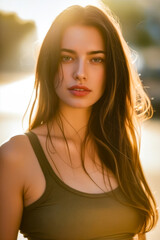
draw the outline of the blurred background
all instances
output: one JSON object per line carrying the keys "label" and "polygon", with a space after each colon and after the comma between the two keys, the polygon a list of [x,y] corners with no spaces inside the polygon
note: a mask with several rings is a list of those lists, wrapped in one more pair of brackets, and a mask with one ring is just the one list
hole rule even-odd
{"label": "blurred background", "polygon": [[[57,1],[47,0],[43,1],[33,0],[0,0],[0,31],[1,35],[0,40],[0,133],[0,145],[14,135],[24,132],[27,126],[27,121],[22,126],[22,118],[28,105],[32,92],[34,81],[34,72],[38,51],[42,41],[49,27],[56,16],[66,7],[74,4],[78,4],[83,6],[91,4],[94,5],[105,5],[110,7],[113,12],[119,19],[123,34],[128,44],[133,50],[133,60],[138,70],[145,88],[152,102],[154,110],[153,118],[142,125],[141,159],[145,174],[159,207],[160,203],[160,0],[105,0],[101,1],[95,0],[61,0]],[[147,234],[147,240],[160,240],[160,220],[156,228]],[[23,239],[20,234],[18,240]]]}

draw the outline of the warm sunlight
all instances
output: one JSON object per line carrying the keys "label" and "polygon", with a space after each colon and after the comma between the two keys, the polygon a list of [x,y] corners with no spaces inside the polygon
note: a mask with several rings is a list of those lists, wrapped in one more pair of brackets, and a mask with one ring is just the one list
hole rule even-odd
{"label": "warm sunlight", "polygon": [[28,20],[34,20],[36,24],[38,32],[38,37],[40,42],[42,41],[48,29],[56,16],[62,11],[66,8],[72,5],[82,5],[80,6],[92,5],[96,6],[100,5],[100,1],[98,0],[73,0],[65,1],[67,0],[52,1],[48,0],[39,2],[38,1],[26,0],[23,1],[19,0],[15,1],[8,0],[0,2],[0,9],[1,9],[7,12],[16,12],[21,19]]}
{"label": "warm sunlight", "polygon": [[[68,1],[62,0],[60,1],[55,2],[57,3],[52,2],[52,4],[51,4],[48,12],[47,13],[47,19],[43,20],[45,19],[42,20],[42,18],[37,15],[37,22],[35,18],[35,20],[37,25],[38,31],[39,42],[40,41],[42,41],[45,35],[51,24],[56,16],[66,8],[73,5],[80,5],[84,7],[88,5],[92,5],[96,6],[100,5],[99,1],[97,0],[72,0]],[[41,17],[41,12],[39,12],[39,14]]]}
{"label": "warm sunlight", "polygon": [[25,111],[28,105],[32,92],[34,81],[34,76],[32,75],[23,80],[15,82],[10,84],[2,85],[0,88],[0,112],[7,113],[13,113],[20,114],[24,114]]}
{"label": "warm sunlight", "polygon": [[46,18],[42,20],[41,16],[41,12],[39,12],[39,17],[37,14],[37,19],[35,19],[37,25],[38,31],[38,35],[40,43],[43,39],[45,35],[51,24],[56,16],[66,8],[73,5],[80,5],[84,7],[88,5],[92,5],[97,6],[99,5],[98,0],[72,0],[68,1],[62,0],[51,4],[48,12],[47,13],[47,18]]}
{"label": "warm sunlight", "polygon": [[[82,116],[82,112],[79,112],[79,106],[86,107],[86,105],[81,105],[82,103],[86,104],[86,100],[79,100],[81,99],[92,91],[92,97],[97,96],[97,92],[99,91],[100,96],[105,92],[104,85],[110,90],[111,89],[110,82],[110,75],[115,75],[116,73],[112,74],[108,66],[108,61],[105,61],[108,55],[113,55],[114,60],[118,67],[120,62],[119,59],[124,60],[114,54],[115,49],[115,53],[119,51],[124,55],[126,60],[128,54],[123,53],[123,48],[120,48],[120,46],[125,47],[122,42],[117,41],[118,44],[113,45],[116,39],[121,39],[121,34],[119,38],[115,38],[115,31],[109,26],[104,17],[102,28],[99,29],[104,32],[99,36],[103,38],[105,31],[107,35],[107,41],[103,41],[104,43],[103,45],[98,45],[97,50],[103,50],[103,46],[104,45],[104,49],[107,49],[106,53],[107,56],[101,59],[101,56],[97,57],[93,57],[91,61],[88,57],[88,46],[95,48],[94,46],[96,46],[92,40],[96,40],[96,34],[92,35],[88,29],[86,32],[81,30],[87,29],[84,27],[75,27],[76,23],[73,19],[72,22],[73,28],[68,28],[63,35],[63,29],[61,35],[59,35],[61,28],[57,28],[58,30],[54,30],[52,36],[54,38],[50,38],[49,43],[47,46],[47,40],[44,50],[40,56],[40,64],[42,61],[43,64],[38,65],[39,72],[40,73],[36,74],[37,69],[36,68],[37,61],[42,44],[47,32],[55,19],[63,10],[69,7],[74,5],[78,5],[84,7],[90,5],[100,8],[104,10],[110,8],[112,14],[118,17],[115,19],[119,21],[122,32],[127,44],[130,48],[131,52],[131,56],[132,63],[137,70],[138,73],[143,86],[149,97],[153,106],[154,113],[153,118],[148,121],[144,122],[141,126],[141,138],[140,151],[139,153],[142,167],[144,171],[144,175],[148,182],[152,192],[156,200],[159,213],[160,205],[160,148],[160,96],[159,92],[160,86],[160,46],[160,37],[159,39],[160,31],[160,16],[159,12],[160,6],[160,0],[134,0],[72,0],[47,0],[43,1],[35,0],[0,0],[0,27],[1,31],[0,44],[0,49],[2,50],[0,56],[0,145],[6,142],[14,136],[23,134],[27,132],[29,127],[29,118],[32,107],[33,102],[35,98],[36,91],[34,88],[35,77],[47,83],[48,75],[53,85],[55,85],[52,81],[56,80],[55,75],[51,73],[53,69],[53,73],[58,69],[54,68],[54,64],[50,61],[57,61],[57,66],[62,65],[62,68],[58,67],[62,70],[62,79],[61,84],[57,84],[58,88],[55,89],[56,94],[61,100],[61,105],[57,104],[57,108],[51,111],[52,103],[49,110],[51,113],[50,117],[48,121],[53,121],[53,125],[51,137],[53,137],[53,147],[55,144],[55,155],[53,157],[57,156],[58,158],[53,159],[53,165],[57,160],[57,166],[64,162],[67,168],[68,169],[73,167],[73,174],[71,175],[68,172],[62,171],[63,172],[69,175],[63,176],[67,178],[69,182],[73,180],[71,176],[75,176],[76,182],[82,186],[85,186],[85,182],[83,181],[79,183],[79,176],[75,175],[77,171],[81,174],[79,165],[77,169],[74,165],[68,164],[65,159],[62,161],[65,156],[65,148],[61,152],[61,148],[56,152],[56,148],[64,144],[67,146],[66,151],[68,151],[68,155],[70,160],[75,159],[81,159],[80,151],[81,145],[84,146],[83,141],[79,132],[75,127],[77,122],[81,124],[81,122],[76,111]],[[62,48],[59,50],[66,48],[75,50],[76,54],[76,61],[70,62],[74,64],[72,65],[67,64],[64,60],[72,60],[72,56],[69,54],[63,55],[62,51],[59,62],[54,54],[53,47],[57,50],[57,45],[53,45],[52,39],[56,39],[56,32],[58,32],[59,39],[58,50],[60,46]],[[39,134],[42,141],[42,143],[45,138],[45,131],[42,129],[46,129],[46,121],[48,108],[48,103],[44,97],[41,101],[42,101],[44,107],[39,106],[39,112],[43,114],[43,121],[39,120],[37,125],[35,124],[32,129],[36,134],[36,129],[34,129],[38,124],[43,126],[38,128],[37,135]],[[86,141],[86,156],[85,161],[89,157],[93,156],[93,162],[98,164],[101,160],[101,151],[97,153],[97,148],[93,148],[96,144],[94,140],[90,139],[91,134],[88,139],[89,139],[88,144]],[[146,239],[155,240],[160,240],[160,219],[157,225],[152,231],[146,233]],[[93,133],[93,135],[96,133],[99,139],[101,135],[97,130],[103,127],[105,135],[108,135],[107,129],[110,130],[110,126],[105,124],[102,127],[102,124],[98,125],[97,124],[98,121],[88,127],[92,134],[93,127],[91,126],[95,126]],[[71,99],[72,102],[76,102],[75,106],[78,106],[74,113],[69,112],[71,107],[66,107],[64,112],[62,112],[64,106],[68,106],[68,99]],[[126,82],[132,80],[131,72],[129,66],[126,61],[122,61],[122,68],[126,62],[127,66],[124,70],[124,77],[126,76],[125,71],[129,72],[129,77],[126,78]],[[34,181],[38,175],[34,174],[34,171],[31,175],[31,171],[28,171],[29,181],[26,185],[27,187],[34,182],[36,184]],[[25,150],[22,154],[26,156],[23,160],[27,159],[27,165],[32,160],[31,155],[26,155],[30,152],[26,150],[27,145],[25,142],[24,150]],[[62,107],[60,108],[60,116],[64,115],[63,116],[62,121],[52,115],[52,112],[59,110],[58,106]],[[89,122],[90,123],[97,119],[103,120],[102,114],[98,115],[98,111],[90,111],[97,115],[92,117],[93,121]],[[93,169],[89,169],[88,173],[92,175],[90,179],[95,176],[99,176],[101,175],[96,175],[98,168]],[[36,98],[31,120],[33,120],[35,116],[37,108],[38,102]],[[84,76],[79,77],[78,72],[79,66],[84,67]],[[92,15],[95,20],[95,24],[99,24],[99,18],[98,14],[94,15],[92,10]],[[29,238],[25,237],[25,239],[19,231],[16,240],[24,240]],[[0,238],[1,240],[2,231],[10,235],[10,231],[3,231],[7,228],[0,227]],[[41,206],[44,211],[43,201],[46,201],[46,199],[42,197],[42,201],[38,201],[43,205],[34,205],[40,209]],[[105,78],[100,78],[101,74],[101,70],[99,71],[103,65],[103,69],[102,73],[106,72]],[[50,92],[49,98],[53,104],[55,106],[54,95],[52,99],[52,96]],[[74,131],[75,130],[74,139],[71,139],[72,131],[70,127],[66,127],[70,125]],[[21,143],[21,139],[17,145],[18,152],[17,156],[20,156],[19,152]],[[76,63],[81,63],[81,58],[86,60],[87,64],[81,65]],[[98,140],[102,143],[104,140],[104,147],[106,144],[106,149],[109,149],[107,144],[103,138]],[[27,168],[21,168],[25,169],[24,174],[21,170],[21,176],[27,176]],[[30,199],[31,192],[37,194],[37,192],[32,189],[34,191],[29,192],[26,199]],[[9,191],[5,180],[4,184],[4,188],[7,189],[7,194],[13,191]],[[9,227],[9,222],[7,221],[5,222],[1,213],[0,215],[3,222]],[[94,90],[87,89],[88,87],[91,88],[96,82],[95,92],[94,96]],[[104,161],[106,161],[106,166],[108,159],[107,160],[108,153],[105,158],[103,150],[102,152]],[[59,135],[60,129],[64,132],[63,138],[63,142],[61,138],[61,135]],[[78,204],[76,209],[75,214],[81,213]],[[31,165],[31,170],[36,171],[35,164]],[[100,177],[98,177],[94,183],[98,186]],[[107,80],[107,84],[106,84],[102,85],[100,81],[104,81],[103,79]],[[9,175],[7,172],[7,180],[12,179],[9,171]],[[63,17],[61,22],[64,28],[65,17]],[[100,111],[105,115],[105,109],[101,107]],[[116,142],[121,141],[121,137],[119,135],[119,140],[115,140],[115,145],[116,147]],[[71,30],[72,34],[67,35],[67,42],[66,39],[66,34]],[[64,117],[69,124],[63,124]],[[71,155],[73,150],[74,155],[70,157],[70,145],[71,147]],[[118,119],[123,120],[121,114],[119,114]],[[131,170],[140,169],[138,165]],[[83,85],[81,80],[85,79],[84,86],[79,86]],[[136,89],[140,86],[138,81],[135,86],[137,86]],[[68,118],[68,116],[72,118],[71,124]],[[13,179],[16,179],[17,175],[13,174]],[[21,201],[25,200],[25,197],[26,196],[21,197]],[[117,129],[117,125],[115,122],[114,129]],[[57,172],[60,176],[61,174],[58,168]],[[97,223],[101,222],[102,219],[98,219]],[[83,232],[82,236],[85,233],[80,229],[79,233]],[[97,236],[93,237],[90,238],[99,239]],[[46,148],[50,149],[50,143]],[[33,174],[33,182],[30,177]],[[91,65],[87,63],[96,63],[96,64]],[[67,143],[66,138],[69,142],[69,148]],[[125,98],[128,95],[126,90]],[[21,160],[21,165],[25,166]],[[16,185],[16,189],[21,185]],[[14,196],[16,196],[16,191],[14,191]],[[36,218],[38,223],[40,218]],[[51,49],[49,50],[48,46],[50,47],[52,45]],[[93,141],[94,144],[93,147],[91,146]],[[121,172],[123,176],[123,167]],[[142,177],[139,181],[143,180],[143,175]],[[100,205],[100,211],[103,210]],[[3,208],[5,214],[6,213],[5,208]],[[99,25],[95,25],[98,29]],[[62,42],[66,42],[63,46]],[[49,57],[45,57],[48,53]],[[63,65],[60,63],[64,63],[67,65]],[[120,78],[118,78],[119,84],[120,82]],[[78,82],[78,84],[74,84],[74,82]],[[99,89],[99,85],[103,87]],[[130,157],[128,161],[132,161]],[[100,186],[98,190],[102,190]],[[71,42],[75,43],[72,46]],[[70,85],[65,85],[65,80],[67,84]],[[128,173],[127,172],[124,168],[124,172]],[[20,208],[17,208],[19,213]],[[72,233],[73,226],[70,232]],[[102,63],[101,65],[97,64],[97,63]],[[113,146],[114,144],[114,137],[113,139]],[[14,159],[13,154],[12,155],[12,159]],[[80,158],[75,158],[75,156],[77,156]],[[13,207],[15,210],[15,203]],[[120,217],[120,224],[121,222],[121,215]],[[51,162],[52,156],[49,161]],[[83,17],[79,18],[83,20]],[[60,41],[61,39],[66,41]],[[85,56],[83,53],[87,53]],[[54,58],[50,58],[51,55]],[[63,91],[63,85],[65,90]],[[113,106],[117,106],[114,103]],[[112,141],[112,135],[110,138]],[[94,151],[92,156],[92,150]],[[46,156],[49,156],[48,152]],[[61,158],[61,154],[64,155]],[[117,165],[119,159],[117,159]],[[52,227],[51,225],[51,233],[52,231]],[[44,237],[45,233],[42,233]],[[66,235],[63,237],[66,239]],[[137,239],[138,235],[137,237],[132,237]],[[68,113],[66,110],[69,109]],[[91,147],[89,150],[88,146]],[[84,217],[81,222],[85,219]],[[12,232],[19,230],[17,229]],[[86,39],[86,34],[88,36]],[[59,72],[57,71],[57,76]],[[18,180],[19,184],[21,182]],[[12,219],[10,214],[10,219]],[[16,215],[14,213],[14,218]],[[89,229],[87,225],[87,230]],[[75,145],[75,148],[72,147]],[[131,173],[136,172],[132,171]],[[136,177],[136,174],[133,175]],[[6,205],[6,202],[3,204]],[[121,210],[124,212],[124,209]],[[89,32],[89,36],[87,34]],[[112,46],[114,46],[112,50]],[[73,66],[73,68],[69,67]],[[85,67],[89,66],[89,68]],[[105,98],[105,94],[103,95]],[[55,141],[57,141],[57,145]],[[75,155],[78,153],[79,155]],[[44,159],[45,161],[48,159]],[[128,187],[132,185],[128,185]],[[14,224],[12,227],[14,228]],[[61,94],[60,96],[59,91]],[[126,181],[127,183],[127,176]],[[14,198],[7,198],[10,199]],[[70,207],[69,205],[66,206]],[[92,225],[91,230],[92,232]],[[39,89],[38,92],[39,95]],[[106,97],[107,100],[107,94]],[[10,153],[10,147],[9,150]],[[133,161],[134,162],[136,158]],[[17,170],[17,164],[16,167]],[[78,220],[78,214],[77,217]]]}

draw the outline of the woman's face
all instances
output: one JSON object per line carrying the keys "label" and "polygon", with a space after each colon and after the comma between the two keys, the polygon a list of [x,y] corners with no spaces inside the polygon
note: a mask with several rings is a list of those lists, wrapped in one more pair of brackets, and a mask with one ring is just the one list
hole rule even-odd
{"label": "woman's face", "polygon": [[100,33],[95,27],[89,26],[78,25],[74,25],[67,28],[64,33],[62,38],[61,45],[61,59],[59,67],[59,71],[58,76],[55,81],[55,90],[58,97],[60,101],[60,107],[67,105],[74,108],[89,108],[95,103],[99,100],[103,93],[105,88],[106,71],[105,66],[105,62],[106,56],[103,38]]}

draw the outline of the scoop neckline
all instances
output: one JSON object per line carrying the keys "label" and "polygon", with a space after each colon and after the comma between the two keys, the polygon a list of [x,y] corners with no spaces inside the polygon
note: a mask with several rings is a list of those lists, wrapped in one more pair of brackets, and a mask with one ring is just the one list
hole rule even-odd
{"label": "scoop neckline", "polygon": [[[70,186],[58,177],[58,176],[55,172],[53,168],[51,166],[47,158],[43,149],[40,141],[37,135],[37,134],[32,131],[29,131],[36,136],[38,143],[43,154],[42,159],[43,157],[47,165],[47,167],[52,176],[54,177],[55,181],[59,183],[63,188],[68,190],[73,193],[81,196],[93,198],[106,197],[108,195],[114,194],[115,192],[119,191],[120,188],[119,185],[116,187],[106,192],[98,193],[92,193],[84,192],[80,190],[74,188]],[[45,179],[46,177],[44,172],[43,169],[42,169]],[[47,181],[47,179],[45,180]],[[47,184],[47,182],[45,183]]]}

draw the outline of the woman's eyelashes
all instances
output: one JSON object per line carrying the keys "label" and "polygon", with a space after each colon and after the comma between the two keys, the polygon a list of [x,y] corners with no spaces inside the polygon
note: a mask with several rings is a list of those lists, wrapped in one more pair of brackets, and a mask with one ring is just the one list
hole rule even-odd
{"label": "woman's eyelashes", "polygon": [[90,59],[90,62],[95,63],[101,63],[105,62],[105,58],[99,57],[94,57]]}
{"label": "woman's eyelashes", "polygon": [[66,63],[71,62],[75,59],[71,56],[67,55],[62,55],[61,58],[61,62]]}
{"label": "woman's eyelashes", "polygon": [[[79,58],[67,55],[61,55],[61,62],[64,63],[70,63],[74,61],[77,61],[78,59]],[[105,61],[105,57],[90,57],[92,58],[88,58],[87,61],[88,62],[92,63],[93,64],[98,64],[106,62]]]}

